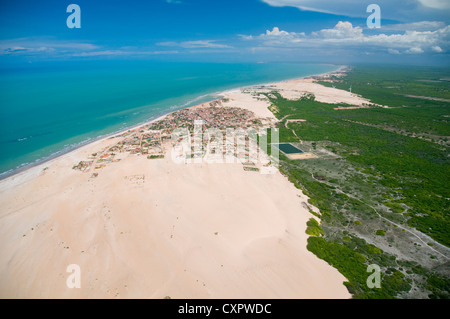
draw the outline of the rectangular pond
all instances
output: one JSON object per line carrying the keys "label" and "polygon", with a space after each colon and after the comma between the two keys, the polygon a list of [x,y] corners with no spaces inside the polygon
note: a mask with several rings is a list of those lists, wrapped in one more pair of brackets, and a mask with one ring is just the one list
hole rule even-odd
{"label": "rectangular pond", "polygon": [[299,154],[304,152],[298,148],[294,146],[290,143],[281,143],[279,144],[273,144],[273,146],[277,147],[279,150],[285,154]]}

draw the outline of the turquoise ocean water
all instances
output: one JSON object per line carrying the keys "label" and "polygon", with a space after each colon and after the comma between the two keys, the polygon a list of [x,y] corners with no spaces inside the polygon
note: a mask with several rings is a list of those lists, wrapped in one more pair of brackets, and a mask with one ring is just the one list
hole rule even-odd
{"label": "turquoise ocean water", "polygon": [[6,177],[20,170],[66,152],[101,137],[154,118],[172,111],[215,99],[210,95],[221,91],[251,85],[278,81],[328,72],[337,69],[337,66],[329,65],[299,64],[234,64],[135,62],[126,61],[118,62],[73,62],[31,65],[24,67],[4,67],[0,69],[0,178]]}

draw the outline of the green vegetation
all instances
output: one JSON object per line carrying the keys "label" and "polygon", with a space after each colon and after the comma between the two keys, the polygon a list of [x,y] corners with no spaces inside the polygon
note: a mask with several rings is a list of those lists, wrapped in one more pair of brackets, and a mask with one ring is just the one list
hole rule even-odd
{"label": "green vegetation", "polygon": [[[322,84],[348,90],[351,84],[353,92],[389,108],[375,107],[360,109],[334,110],[340,105],[317,102],[311,94],[295,101],[285,99],[277,92],[265,94],[271,103],[270,109],[281,121],[279,125],[280,143],[292,142],[297,144],[301,138],[303,151],[315,153],[320,158],[293,161],[280,154],[280,171],[289,177],[290,181],[310,198],[309,203],[320,209],[321,225],[312,218],[308,223],[307,234],[311,235],[308,241],[308,249],[338,269],[348,280],[347,287],[355,298],[382,298],[413,297],[448,298],[450,293],[448,279],[450,275],[446,267],[438,267],[449,260],[436,250],[439,243],[450,248],[450,190],[447,185],[450,178],[450,162],[448,138],[450,134],[450,103],[444,100],[432,100],[419,97],[433,97],[450,100],[449,82],[439,80],[446,77],[450,70],[423,68],[366,67],[358,66],[334,83],[324,82]],[[382,272],[382,289],[369,289],[365,283],[369,274],[365,271],[370,263],[379,265]],[[417,242],[421,232],[429,236],[435,241]],[[285,123],[286,119],[306,119],[303,123],[290,122],[287,129]],[[439,249],[445,254],[449,250]]]}
{"label": "green vegetation", "polygon": [[310,218],[310,219],[307,223],[306,235],[307,234],[311,236],[321,236],[325,233],[323,233],[323,229],[320,227],[318,222],[314,218]]}
{"label": "green vegetation", "polygon": [[449,277],[445,278],[441,276],[436,276],[434,275],[429,277],[427,283],[428,283],[427,288],[432,292],[429,297],[432,299],[449,299],[450,297],[450,281]]}
{"label": "green vegetation", "polygon": [[160,159],[164,158],[164,155],[151,155],[147,156],[147,159]]}
{"label": "green vegetation", "polygon": [[376,235],[381,236],[385,236],[386,231],[382,230],[377,230],[376,233]]}
{"label": "green vegetation", "polygon": [[402,213],[404,210],[404,209],[401,205],[396,203],[392,203],[388,201],[384,202],[384,204],[390,208],[392,212],[398,213]]}
{"label": "green vegetation", "polygon": [[350,293],[354,294],[354,298],[382,298],[384,299],[393,298],[398,292],[407,291],[411,288],[410,283],[405,279],[405,275],[401,272],[396,270],[390,275],[384,275],[381,279],[381,288],[369,289],[366,283],[367,279],[367,258],[363,255],[345,245],[327,241],[325,239],[311,236],[308,240],[308,244],[307,248],[314,253],[320,258],[325,260],[331,265],[339,270],[349,281],[345,283]]}

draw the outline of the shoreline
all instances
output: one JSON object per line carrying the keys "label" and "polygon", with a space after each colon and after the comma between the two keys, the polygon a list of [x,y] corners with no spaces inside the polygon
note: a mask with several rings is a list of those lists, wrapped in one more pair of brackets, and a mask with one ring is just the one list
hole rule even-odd
{"label": "shoreline", "polygon": [[[12,177],[21,173],[27,170],[44,164],[49,163],[63,156],[95,143],[103,141],[117,135],[123,134],[125,131],[133,130],[160,120],[169,115],[179,110],[196,106],[198,105],[192,105],[194,106],[185,107],[171,111],[168,113],[164,113],[156,116],[155,118],[146,120],[137,124],[127,127],[119,129],[111,133],[106,134],[98,136],[93,138],[89,138],[85,140],[67,147],[67,149],[63,149],[52,154],[45,158],[39,159],[34,161],[34,162],[22,164],[16,168],[0,173],[0,182],[8,178]],[[214,94],[209,94],[200,96],[193,100],[199,99]],[[217,100],[215,99],[203,103],[207,103]],[[190,104],[188,102],[184,104]]]}
{"label": "shoreline", "polygon": [[[63,149],[52,154],[45,158],[36,160],[34,162],[21,164],[17,167],[4,172],[0,173],[0,182],[16,177],[21,174],[38,167],[43,166],[46,164],[50,164],[59,158],[93,144],[101,142],[110,138],[141,127],[156,122],[177,111],[185,109],[194,108],[206,103],[210,103],[219,100],[225,95],[230,93],[260,86],[270,86],[275,84],[325,75],[340,72],[349,67],[346,65],[340,65],[334,70],[318,74],[307,75],[302,77],[297,77],[274,82],[268,82],[238,87],[222,91],[202,95],[191,100],[201,99],[208,96],[217,97],[203,103],[184,107],[170,111],[170,112],[158,115],[153,119],[149,119],[134,125],[118,130],[114,132],[92,138],[86,140],[78,143],[72,146],[68,146],[67,150]],[[188,100],[185,104],[189,104]]]}

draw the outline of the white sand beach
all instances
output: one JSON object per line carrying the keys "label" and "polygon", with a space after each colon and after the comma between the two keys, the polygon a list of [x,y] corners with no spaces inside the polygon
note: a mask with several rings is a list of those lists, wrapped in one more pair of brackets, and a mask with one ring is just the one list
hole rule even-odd
{"label": "white sand beach", "polygon": [[[164,159],[149,160],[144,156],[131,155],[100,170],[97,178],[71,168],[94,152],[112,146],[119,138],[97,141],[46,163],[0,181],[0,298],[163,298],[167,296],[174,298],[351,298],[343,283],[346,279],[335,269],[307,250],[306,223],[312,216],[302,203],[309,199],[280,173],[269,175],[243,170],[242,164],[177,164],[172,161],[168,148]],[[261,117],[273,117],[267,103],[239,90],[224,95],[230,100],[222,105],[246,108]],[[293,98],[302,85],[318,98],[330,94],[328,89],[304,79],[277,83],[284,96]],[[65,283],[70,274],[65,271],[69,264],[78,264],[81,270],[81,288],[69,289]],[[356,104],[358,97],[342,90],[343,102]]]}

